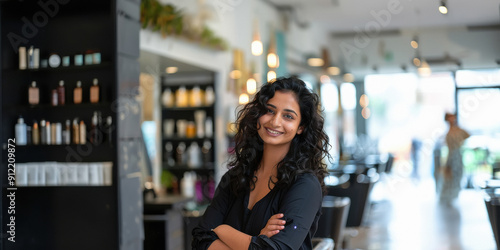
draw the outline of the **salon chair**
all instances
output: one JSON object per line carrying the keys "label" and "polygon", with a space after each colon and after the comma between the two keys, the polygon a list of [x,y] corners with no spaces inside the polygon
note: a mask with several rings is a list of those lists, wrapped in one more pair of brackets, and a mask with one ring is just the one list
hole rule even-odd
{"label": "salon chair", "polygon": [[341,249],[345,229],[350,205],[350,198],[344,197],[325,196],[323,200],[322,207],[322,214],[318,222],[318,228],[316,232],[315,237],[326,238],[331,238],[335,243],[334,250]]}

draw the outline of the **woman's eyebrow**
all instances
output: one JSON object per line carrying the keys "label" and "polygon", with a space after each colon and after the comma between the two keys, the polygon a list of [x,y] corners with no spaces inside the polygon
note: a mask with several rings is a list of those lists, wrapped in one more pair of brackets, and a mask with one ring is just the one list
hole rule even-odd
{"label": "woman's eyebrow", "polygon": [[[294,110],[290,109],[284,109],[284,111],[292,113],[294,113],[297,117],[298,115]],[[271,104],[267,104],[267,106],[269,106],[275,109],[277,109],[277,107]]]}

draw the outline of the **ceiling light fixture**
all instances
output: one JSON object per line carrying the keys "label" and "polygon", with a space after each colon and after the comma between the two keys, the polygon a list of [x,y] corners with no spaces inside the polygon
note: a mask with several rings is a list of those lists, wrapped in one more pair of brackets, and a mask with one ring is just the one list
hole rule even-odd
{"label": "ceiling light fixture", "polygon": [[274,32],[271,32],[271,36],[270,41],[267,58],[267,63],[269,68],[278,68],[279,66],[279,58],[277,54],[276,43],[275,35]]}
{"label": "ceiling light fixture", "polygon": [[440,2],[439,11],[441,14],[446,15],[448,13],[448,9],[444,0]]}
{"label": "ceiling light fixture", "polygon": [[172,67],[167,67],[165,71],[167,74],[173,74],[177,72],[178,71],[178,67],[170,66]]}
{"label": "ceiling light fixture", "polygon": [[424,60],[423,60],[420,67],[417,70],[420,76],[425,77],[427,77],[431,75],[432,73],[432,71],[428,63]]}
{"label": "ceiling light fixture", "polygon": [[260,37],[257,20],[255,20],[254,27],[253,40],[251,44],[251,51],[254,56],[258,56],[262,54],[263,52],[263,45],[261,40]]}
{"label": "ceiling light fixture", "polygon": [[417,49],[419,46],[418,41],[418,37],[416,36],[415,35],[410,43],[411,47],[415,49]]}
{"label": "ceiling light fixture", "polygon": [[331,66],[333,67],[328,67],[327,71],[328,71],[329,74],[335,76],[340,74],[340,69],[339,67]]}
{"label": "ceiling light fixture", "polygon": [[308,65],[312,67],[320,67],[324,65],[324,60],[321,58],[308,58],[307,61]]}
{"label": "ceiling light fixture", "polygon": [[268,72],[267,77],[267,81],[270,82],[275,79],[276,79],[276,72],[271,70],[271,71]]}

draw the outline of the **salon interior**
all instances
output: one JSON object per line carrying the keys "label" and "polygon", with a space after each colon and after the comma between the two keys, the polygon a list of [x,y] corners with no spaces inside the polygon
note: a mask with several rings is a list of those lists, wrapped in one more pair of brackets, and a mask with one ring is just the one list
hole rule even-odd
{"label": "salon interior", "polygon": [[[236,111],[252,99],[262,84],[281,76],[298,76],[320,97],[325,131],[329,135],[331,159],[325,159],[329,175],[324,179],[328,190],[322,205],[322,214],[314,240],[314,249],[385,250],[413,249],[490,250],[499,248],[500,195],[497,191],[500,166],[500,43],[499,0],[449,1],[374,0],[365,2],[341,0],[188,0],[182,1],[164,0],[0,1],[1,60],[0,64],[2,136],[1,249],[161,249],[176,250],[191,249],[191,232],[210,203],[221,177],[228,170],[228,160],[234,146]],[[461,145],[458,156],[462,163],[458,197],[450,202],[441,202],[445,166],[451,153],[446,138],[450,126],[444,118],[447,113],[456,114],[456,124],[470,135]]]}

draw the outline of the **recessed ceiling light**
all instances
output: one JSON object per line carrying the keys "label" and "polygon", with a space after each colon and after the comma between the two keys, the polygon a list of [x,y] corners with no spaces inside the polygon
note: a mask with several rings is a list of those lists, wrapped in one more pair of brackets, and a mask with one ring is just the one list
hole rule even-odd
{"label": "recessed ceiling light", "polygon": [[167,74],[173,74],[177,72],[178,71],[178,67],[173,67],[174,66],[170,67],[167,67],[166,70],[165,70]]}

